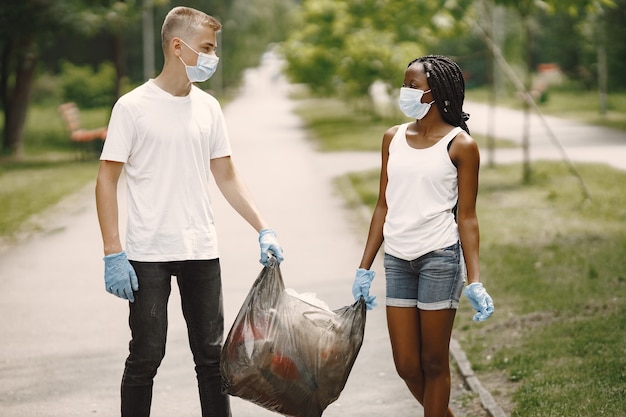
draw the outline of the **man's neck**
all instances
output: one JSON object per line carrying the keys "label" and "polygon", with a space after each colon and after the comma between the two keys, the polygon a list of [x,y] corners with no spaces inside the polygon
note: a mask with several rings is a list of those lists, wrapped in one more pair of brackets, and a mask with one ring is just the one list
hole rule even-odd
{"label": "man's neck", "polygon": [[154,80],[155,84],[160,88],[165,91],[174,96],[181,97],[187,96],[190,93],[192,85],[187,79],[185,75],[184,79],[179,73],[173,74],[168,72],[164,69]]}

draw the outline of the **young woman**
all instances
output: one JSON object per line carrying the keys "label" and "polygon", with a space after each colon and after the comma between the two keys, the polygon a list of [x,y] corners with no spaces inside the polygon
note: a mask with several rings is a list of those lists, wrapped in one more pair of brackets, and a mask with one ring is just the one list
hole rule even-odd
{"label": "young woman", "polygon": [[476,212],[479,163],[479,150],[466,125],[469,116],[462,111],[464,96],[464,79],[459,66],[447,57],[430,55],[416,59],[407,66],[399,99],[400,109],[414,121],[389,128],[383,136],[379,197],[373,214],[363,256],[356,274],[353,290],[355,298],[364,296],[370,308],[374,306],[374,297],[369,295],[369,288],[375,274],[370,268],[379,249],[384,241],[385,259],[387,321],[396,369],[415,398],[423,405],[425,417],[454,417],[449,407],[450,386],[449,345],[455,314],[466,278],[469,284],[464,292],[477,312],[473,320],[486,320],[493,312],[493,302],[480,282],[479,261],[479,227]]}

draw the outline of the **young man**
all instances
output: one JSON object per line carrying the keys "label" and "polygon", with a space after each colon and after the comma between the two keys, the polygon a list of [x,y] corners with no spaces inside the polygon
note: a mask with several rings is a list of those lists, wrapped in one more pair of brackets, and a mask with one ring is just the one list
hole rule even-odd
{"label": "young man", "polygon": [[[167,329],[167,305],[171,287],[171,276],[176,276],[181,295],[183,313],[187,323],[190,344],[195,362],[203,416],[230,417],[229,398],[222,393],[219,363],[224,330],[221,280],[217,241],[209,195],[209,179],[212,174],[221,192],[229,203],[259,234],[262,264],[269,263],[270,252],[282,262],[282,250],[273,231],[262,217],[230,158],[231,151],[223,114],[217,100],[192,84],[207,80],[218,65],[216,35],[222,25],[211,16],[188,7],[176,7],[166,16],[162,29],[162,45],[164,53],[164,67],[159,75],[119,99],[113,110],[101,159],[96,188],[96,203],[104,247],[106,291],[130,301],[129,322],[132,338],[121,386],[121,416],[132,417],[150,416],[153,379],[164,355]],[[125,251],[119,237],[117,186],[122,169],[125,173],[128,199],[128,219]]]}

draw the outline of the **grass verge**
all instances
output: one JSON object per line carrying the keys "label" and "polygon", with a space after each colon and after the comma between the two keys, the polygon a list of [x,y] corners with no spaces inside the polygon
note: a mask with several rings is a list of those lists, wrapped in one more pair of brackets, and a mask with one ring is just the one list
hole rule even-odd
{"label": "grass verge", "polygon": [[95,179],[98,165],[96,161],[58,160],[52,161],[35,160],[27,162],[19,162],[3,163],[0,167],[0,234],[4,239],[11,240],[15,234],[27,226],[28,219],[60,201],[64,197],[79,190]]}
{"label": "grass verge", "polygon": [[[97,157],[102,143],[75,144],[71,143],[55,107],[32,107],[29,111],[24,134],[24,155],[18,159],[0,158],[0,238],[4,241],[11,241],[17,233],[29,227],[28,219],[59,202],[62,198],[79,190],[95,179],[98,167]],[[81,111],[82,124],[87,128],[105,125],[108,112],[106,108]]]}

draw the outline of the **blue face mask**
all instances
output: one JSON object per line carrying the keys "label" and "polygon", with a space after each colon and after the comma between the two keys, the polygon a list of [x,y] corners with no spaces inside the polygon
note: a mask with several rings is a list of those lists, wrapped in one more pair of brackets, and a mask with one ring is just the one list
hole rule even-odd
{"label": "blue face mask", "polygon": [[398,102],[400,108],[404,114],[408,117],[418,120],[422,119],[429,111],[433,101],[429,103],[422,103],[421,100],[423,95],[431,91],[430,89],[426,91],[405,87],[401,87]]}
{"label": "blue face mask", "polygon": [[215,72],[219,62],[219,58],[216,56],[197,52],[181,39],[181,42],[198,55],[198,60],[196,66],[190,66],[185,63],[179,55],[179,58],[186,68],[186,72],[190,82],[203,82],[209,79]]}

